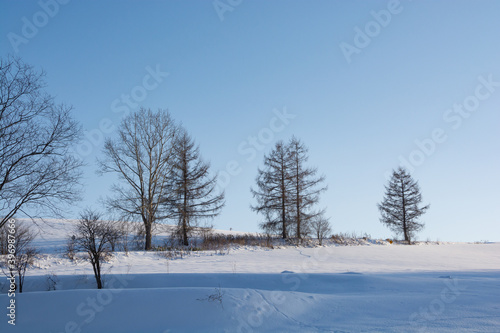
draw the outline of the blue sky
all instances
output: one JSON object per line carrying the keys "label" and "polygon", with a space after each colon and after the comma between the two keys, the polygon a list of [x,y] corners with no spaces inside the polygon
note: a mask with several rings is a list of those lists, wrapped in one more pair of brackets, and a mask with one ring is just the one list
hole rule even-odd
{"label": "blue sky", "polygon": [[[375,237],[391,237],[392,233],[380,223],[376,204],[382,200],[387,173],[406,161],[421,186],[424,202],[432,205],[423,219],[427,227],[418,235],[420,239],[459,241],[500,240],[500,156],[500,43],[500,1],[239,1],[235,0],[205,1],[4,1],[0,2],[0,55],[17,54],[26,62],[46,71],[47,90],[61,102],[74,106],[74,115],[89,133],[79,149],[88,165],[85,170],[85,200],[67,216],[75,219],[80,208],[89,206],[100,208],[98,198],[109,194],[113,177],[95,175],[95,160],[101,153],[103,135],[112,136],[124,112],[137,110],[138,106],[168,109],[190,132],[200,145],[203,156],[212,163],[213,171],[238,168],[226,188],[227,203],[222,215],[213,221],[217,228],[256,231],[262,218],[249,210],[252,201],[250,191],[263,158],[277,140],[297,135],[310,149],[310,164],[325,174],[329,188],[322,198],[321,206],[327,207],[334,232],[366,232]],[[258,140],[255,158],[250,152],[252,137]],[[276,120],[276,113],[289,115],[283,123]]]}

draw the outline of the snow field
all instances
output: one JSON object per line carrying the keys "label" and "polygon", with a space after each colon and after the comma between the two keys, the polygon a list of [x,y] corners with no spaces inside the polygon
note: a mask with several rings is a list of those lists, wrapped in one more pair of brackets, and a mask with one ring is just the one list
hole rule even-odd
{"label": "snow field", "polygon": [[70,261],[61,253],[72,224],[55,221],[60,228],[50,229],[37,239],[37,245],[43,249],[36,266],[27,273],[24,293],[16,295],[16,326],[8,325],[7,308],[9,303],[7,279],[0,279],[0,307],[5,313],[0,315],[0,332],[212,332],[500,332],[500,243],[483,244],[453,243],[410,246],[371,242],[359,246],[285,247],[274,249],[244,246],[236,246],[222,252],[209,251],[195,252],[180,259],[170,260],[153,252],[116,252],[103,267],[105,290],[96,290],[91,264],[82,260]]}
{"label": "snow field", "polygon": [[[500,286],[497,272],[459,273],[448,275],[434,272],[428,273],[373,274],[300,274],[294,273],[270,274],[147,274],[108,276],[107,282],[115,288],[100,290],[89,289],[28,292],[18,295],[18,316],[16,328],[8,327],[5,320],[0,323],[1,332],[250,332],[425,332],[429,331],[450,332],[497,332],[500,322]],[[217,293],[219,286],[223,302],[206,300],[209,296]],[[71,287],[74,282],[70,276],[62,280],[64,286]],[[6,295],[0,295],[0,303],[5,304]]]}

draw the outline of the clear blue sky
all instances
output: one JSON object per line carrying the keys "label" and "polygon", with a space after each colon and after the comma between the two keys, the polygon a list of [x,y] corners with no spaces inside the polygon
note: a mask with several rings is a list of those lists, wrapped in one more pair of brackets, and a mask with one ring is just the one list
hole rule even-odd
{"label": "clear blue sky", "polygon": [[[217,11],[212,1],[72,1],[54,7],[54,1],[12,1],[2,0],[0,10],[1,33],[0,44],[1,55],[16,54],[47,73],[48,90],[58,101],[73,105],[75,116],[94,137],[95,143],[80,147],[88,163],[85,173],[85,200],[72,211],[88,206],[99,208],[98,197],[108,195],[112,177],[95,175],[95,160],[102,148],[99,125],[103,120],[116,127],[124,110],[136,111],[136,104],[155,109],[165,108],[188,129],[200,145],[204,157],[211,161],[214,171],[226,169],[228,163],[235,160],[241,168],[226,187],[227,203],[222,215],[213,222],[217,228],[256,231],[262,218],[249,210],[252,199],[249,189],[254,183],[258,166],[275,141],[296,134],[310,149],[310,163],[326,175],[329,190],[323,195],[321,205],[326,206],[335,232],[366,232],[375,237],[391,237],[391,232],[380,223],[376,204],[382,200],[387,172],[399,165],[402,159],[412,163],[412,174],[420,183],[424,200],[432,206],[423,219],[427,226],[418,237],[454,241],[500,241],[500,83],[500,1],[490,1],[317,1],[219,0]],[[285,124],[276,120],[274,111],[296,115]],[[262,135],[252,160],[249,137],[257,137]],[[132,96],[128,106],[123,95]]]}

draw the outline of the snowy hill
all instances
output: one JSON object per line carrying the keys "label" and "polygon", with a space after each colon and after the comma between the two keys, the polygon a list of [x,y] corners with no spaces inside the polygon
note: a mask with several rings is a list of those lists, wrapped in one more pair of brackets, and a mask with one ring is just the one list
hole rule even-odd
{"label": "snowy hill", "polygon": [[[305,247],[285,246],[273,249],[251,246],[235,246],[223,251],[196,251],[170,260],[160,253],[137,251],[115,253],[104,266],[105,290],[96,290],[91,265],[83,260],[69,260],[62,252],[74,221],[51,221],[53,229],[41,224],[43,231],[35,242],[42,251],[35,266],[27,274],[24,293],[16,295],[16,327],[9,325],[5,314],[0,317],[0,332],[299,332],[498,332],[500,328],[500,243],[478,244],[460,243],[405,245],[369,242],[362,246],[341,246],[329,243],[321,247]],[[0,281],[0,304],[6,313],[9,302],[7,280]],[[167,237],[167,231],[158,237]]]}

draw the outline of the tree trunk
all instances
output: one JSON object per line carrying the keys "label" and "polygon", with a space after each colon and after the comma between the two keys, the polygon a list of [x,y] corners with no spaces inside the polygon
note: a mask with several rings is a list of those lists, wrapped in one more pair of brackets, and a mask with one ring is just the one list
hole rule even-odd
{"label": "tree trunk", "polygon": [[149,221],[148,220],[146,224],[145,222],[145,234],[146,232],[145,241],[145,249],[146,251],[150,251],[152,247],[152,223]]}
{"label": "tree trunk", "polygon": [[184,215],[183,220],[182,226],[183,238],[183,244],[184,246],[188,246],[189,244],[188,240],[187,227],[188,229],[186,218]]}
{"label": "tree trunk", "polygon": [[403,217],[403,231],[405,239],[405,242],[409,242],[408,227],[406,221],[406,207],[405,188],[404,184],[402,181],[401,188],[402,205]]}
{"label": "tree trunk", "polygon": [[103,288],[101,276],[100,271],[100,269],[98,269],[98,274],[96,278],[97,282],[97,287],[98,289],[102,289]]}
{"label": "tree trunk", "polygon": [[102,282],[101,278],[99,261],[100,259],[94,255],[94,258],[92,264],[95,277],[97,286],[97,289],[102,289]]}
{"label": "tree trunk", "polygon": [[285,239],[287,238],[286,227],[286,214],[285,203],[285,199],[283,196],[282,203],[282,238]]}
{"label": "tree trunk", "polygon": [[296,171],[295,169],[296,175],[295,174],[296,188],[296,204],[297,224],[297,233],[296,237],[301,240],[301,219],[300,198],[300,188],[299,169],[299,165],[298,161],[295,161],[296,167]]}
{"label": "tree trunk", "polygon": [[[297,215],[297,233],[296,237],[299,239],[301,239],[301,218],[300,205],[300,201],[299,196],[298,194],[296,198],[297,204],[296,203]],[[297,191],[299,191],[298,185],[297,187]]]}
{"label": "tree trunk", "polygon": [[281,195],[282,203],[282,229],[282,238],[285,239],[287,238],[286,225],[286,197],[285,180],[284,167],[282,163],[281,178],[281,185],[282,191]]}
{"label": "tree trunk", "polygon": [[189,245],[188,240],[188,236],[187,232],[188,226],[188,219],[187,215],[188,207],[188,192],[187,185],[188,181],[187,176],[187,163],[184,159],[183,170],[183,202],[183,242],[184,246],[188,246]]}

